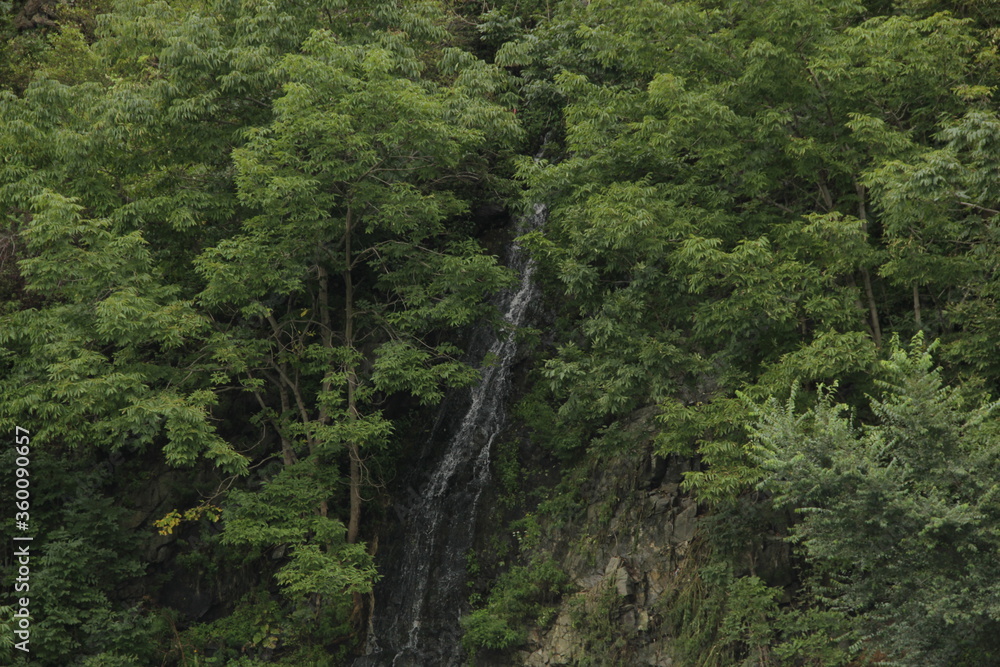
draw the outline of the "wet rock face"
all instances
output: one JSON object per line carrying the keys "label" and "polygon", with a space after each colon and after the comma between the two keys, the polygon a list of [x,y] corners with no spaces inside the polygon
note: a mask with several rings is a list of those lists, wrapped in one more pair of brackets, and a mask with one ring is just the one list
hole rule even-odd
{"label": "wet rock face", "polygon": [[[585,664],[630,665],[637,667],[674,667],[669,636],[657,604],[676,586],[692,562],[692,546],[700,524],[699,507],[693,498],[679,489],[683,473],[698,467],[696,462],[675,457],[664,459],[653,455],[649,440],[631,453],[602,458],[593,465],[592,474],[583,491],[588,510],[578,519],[551,531],[543,541],[543,550],[565,554],[559,561],[578,589],[564,598],[554,621],[548,627],[532,630],[526,649],[501,664],[528,667],[553,667]],[[652,413],[636,415],[634,428],[642,430]]]}

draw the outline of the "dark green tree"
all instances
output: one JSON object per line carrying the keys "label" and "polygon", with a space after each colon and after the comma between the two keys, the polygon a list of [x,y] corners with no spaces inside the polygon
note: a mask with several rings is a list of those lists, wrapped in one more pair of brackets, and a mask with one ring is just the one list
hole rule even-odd
{"label": "dark green tree", "polygon": [[[0,202],[5,222],[0,425],[32,424],[36,447],[82,464],[118,449],[134,456],[155,449],[173,466],[214,470],[217,482],[236,486],[226,502],[223,543],[252,558],[276,547],[287,556],[277,578],[301,611],[318,610],[331,598],[338,613],[352,593],[368,590],[376,576],[361,538],[364,460],[396,435],[383,407],[434,403],[446,388],[475,379],[448,333],[489,313],[488,296],[508,282],[507,272],[472,239],[465,199],[489,166],[520,135],[515,117],[506,106],[507,75],[448,45],[447,14],[434,2],[236,3],[227,0],[170,4],[123,0],[100,20],[95,44],[68,30],[56,35],[22,94],[0,93]],[[265,465],[264,483],[237,481],[251,466]],[[196,512],[170,513],[160,525],[170,530]],[[242,396],[258,405],[255,417]]]}
{"label": "dark green tree", "polygon": [[998,571],[996,559],[1000,521],[1000,431],[997,427],[996,402],[986,402],[971,388],[947,387],[919,335],[907,350],[894,345],[890,358],[881,363],[880,397],[870,399],[874,421],[859,427],[846,405],[836,403],[829,388],[821,390],[816,406],[800,414],[793,399],[783,406],[773,401],[762,413],[754,434],[755,451],[767,475],[761,486],[774,494],[776,504],[795,508],[801,517],[792,535],[812,566],[810,589],[820,603],[855,619],[857,635],[868,651],[882,650],[894,663],[912,665],[983,665],[997,660],[1000,611],[996,604]]}
{"label": "dark green tree", "polygon": [[[195,263],[207,286],[198,299],[213,315],[222,342],[214,353],[254,396],[281,439],[281,458],[286,469],[306,466],[317,485],[318,514],[333,520],[327,500],[336,494],[338,461],[347,460],[349,499],[345,544],[354,545],[360,536],[365,458],[384,447],[394,428],[379,406],[399,391],[426,405],[440,400],[443,387],[467,383],[475,376],[458,358],[459,348],[433,334],[464,325],[486,315],[486,297],[507,282],[506,272],[453,224],[465,207],[455,188],[475,176],[475,157],[491,137],[501,145],[517,135],[513,117],[473,93],[496,75],[455,52],[465,69],[447,86],[416,78],[422,64],[378,45],[344,46],[330,31],[317,31],[306,41],[302,51],[283,60],[284,94],[274,102],[275,116],[270,125],[249,131],[250,142],[234,154],[240,202],[257,213],[243,221],[240,232],[202,253]],[[241,494],[240,516],[267,508],[258,522],[269,523],[273,510]],[[227,534],[230,541],[259,540],[258,523],[251,523]],[[299,532],[329,535],[329,530],[316,532],[309,518]],[[337,551],[324,551],[334,563],[344,559]]]}

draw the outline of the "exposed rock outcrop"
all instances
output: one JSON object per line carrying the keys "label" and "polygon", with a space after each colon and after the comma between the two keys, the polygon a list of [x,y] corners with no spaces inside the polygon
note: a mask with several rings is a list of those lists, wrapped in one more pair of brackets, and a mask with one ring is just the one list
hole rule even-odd
{"label": "exposed rock outcrop", "polygon": [[14,19],[13,23],[16,28],[21,31],[46,26],[50,27],[56,25],[56,11],[54,7],[54,3],[49,0],[28,0],[23,6]]}
{"label": "exposed rock outcrop", "polygon": [[537,551],[556,560],[572,581],[575,591],[564,596],[551,624],[530,630],[527,645],[512,656],[488,664],[539,667],[586,665],[633,665],[637,667],[668,667],[676,665],[671,655],[671,638],[662,617],[663,598],[683,579],[692,559],[692,550],[699,527],[699,505],[680,488],[683,473],[699,465],[694,461],[676,457],[662,458],[653,454],[653,410],[636,413],[628,430],[632,444],[617,454],[593,454],[587,464],[587,476],[580,486],[576,505],[583,509],[572,517],[540,518],[543,535]]}
{"label": "exposed rock outcrop", "polygon": [[[594,538],[590,545],[580,544],[569,551],[561,563],[580,591],[565,598],[552,627],[532,632],[528,651],[522,652],[518,660],[526,667],[584,664],[586,658],[599,664],[626,659],[635,666],[667,667],[672,664],[669,647],[670,642],[659,620],[656,604],[678,576],[683,562],[687,557],[697,526],[697,503],[678,491],[678,481],[667,481],[651,491],[622,487],[621,465],[627,465],[628,457],[623,457],[614,465],[608,466],[595,481],[594,488],[599,497],[620,498],[606,522],[598,511],[591,511],[581,526],[568,526],[560,532],[568,540],[576,527],[582,536]],[[672,461],[668,471],[678,477],[686,462]]]}

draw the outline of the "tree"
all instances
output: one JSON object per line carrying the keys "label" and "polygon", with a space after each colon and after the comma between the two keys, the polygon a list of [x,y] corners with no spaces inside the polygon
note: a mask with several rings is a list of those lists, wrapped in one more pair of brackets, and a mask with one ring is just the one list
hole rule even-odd
{"label": "tree", "polygon": [[[408,401],[433,404],[446,388],[475,378],[448,333],[488,313],[488,296],[510,280],[506,271],[472,239],[463,195],[519,133],[515,116],[501,104],[508,77],[461,51],[443,47],[445,17],[437,3],[358,2],[290,3],[193,2],[180,5],[124,0],[100,20],[99,40],[92,46],[67,35],[21,97],[5,92],[0,100],[0,198],[6,225],[4,281],[9,297],[0,325],[3,349],[0,424],[38,423],[35,443],[56,455],[74,447],[81,457],[161,449],[170,465],[212,467],[236,486],[225,503],[225,541],[261,557],[270,546],[287,555],[277,579],[304,611],[369,589],[375,576],[370,555],[361,543],[364,459],[395,437],[385,406],[403,414]],[[237,481],[252,465],[265,472],[265,480]],[[248,429],[245,396],[261,410]],[[348,502],[338,506],[345,476]]]}
{"label": "tree", "polygon": [[[239,199],[254,214],[243,221],[240,232],[204,251],[194,264],[207,285],[197,300],[211,312],[221,341],[214,354],[254,397],[280,438],[284,470],[271,486],[300,470],[299,485],[313,480],[318,515],[336,523],[327,501],[336,495],[338,463],[346,458],[349,496],[345,545],[355,545],[361,534],[365,459],[386,446],[394,427],[381,408],[391,395],[407,394],[426,406],[441,399],[443,388],[472,382],[474,371],[459,360],[459,348],[438,334],[475,321],[488,312],[487,296],[508,282],[508,274],[453,223],[466,208],[455,190],[475,175],[477,155],[491,137],[501,145],[517,136],[513,116],[474,94],[496,74],[459,53],[446,54],[465,68],[448,86],[417,77],[423,64],[377,44],[345,45],[332,31],[316,30],[306,41],[300,53],[287,55],[281,65],[285,93],[275,100],[272,123],[250,131],[250,141],[234,153]],[[325,531],[303,524],[298,536],[313,535],[319,545],[300,544],[292,558],[322,554],[339,563],[347,560]],[[268,507],[239,494],[234,511],[238,521]],[[228,539],[257,541],[253,530],[238,529]],[[288,580],[293,591],[309,586]]]}
{"label": "tree", "polygon": [[699,452],[714,470],[687,476],[708,497],[730,496],[753,485],[744,453],[746,413],[733,394],[738,390],[763,398],[786,391],[794,378],[808,384],[839,380],[862,396],[879,350],[890,333],[924,330],[963,351],[965,368],[992,363],[993,356],[963,334],[992,330],[993,278],[982,258],[995,252],[991,198],[967,196],[977,158],[951,138],[993,132],[981,111],[987,81],[996,80],[988,37],[952,15],[915,10],[885,16],[857,1],[775,2],[755,6],[708,2],[639,2],[568,5],[532,33],[498,49],[497,62],[525,71],[525,94],[558,98],[562,144],[545,150],[554,160],[522,161],[520,174],[533,199],[550,203],[550,223],[530,239],[553,286],[564,295],[565,330],[544,372],[562,419],[599,430],[642,405],[659,404],[663,412],[662,451]]}
{"label": "tree", "polygon": [[919,335],[906,351],[894,342],[891,357],[882,363],[881,396],[869,399],[873,422],[858,427],[847,406],[835,403],[831,388],[821,390],[816,406],[802,413],[796,412],[794,396],[784,407],[773,400],[761,413],[753,438],[759,460],[767,475],[760,486],[773,494],[777,505],[795,508],[801,517],[791,536],[814,569],[809,579],[816,602],[855,617],[857,632],[867,650],[879,649],[901,664],[924,665],[985,664],[996,660],[1000,647],[996,640],[1000,611],[996,604],[998,568],[994,555],[998,549],[1000,440],[995,414],[998,403],[985,401],[973,388],[947,387]]}

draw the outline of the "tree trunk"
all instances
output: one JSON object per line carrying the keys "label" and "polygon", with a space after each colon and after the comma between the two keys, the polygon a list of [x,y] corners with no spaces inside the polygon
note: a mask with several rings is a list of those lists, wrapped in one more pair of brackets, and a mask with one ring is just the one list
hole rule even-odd
{"label": "tree trunk", "polygon": [[876,302],[874,297],[870,274],[866,268],[862,268],[861,271],[870,314],[870,322],[873,338],[877,348],[881,348],[881,342],[882,338],[881,333],[879,317]]}
{"label": "tree trunk", "polygon": [[[882,339],[880,325],[878,310],[873,291],[870,275],[867,267],[862,267],[861,270],[870,313],[872,335],[877,348],[881,348],[881,343]],[[866,192],[864,186],[856,182],[855,186],[858,198],[858,217],[862,222],[863,230],[867,235],[868,225],[866,207]]]}
{"label": "tree trunk", "polygon": [[357,543],[359,532],[362,501],[360,486],[361,488],[361,482],[360,455],[356,443],[351,443],[350,448],[350,515],[348,527],[347,540],[349,544]]}
{"label": "tree trunk", "polygon": [[[350,506],[347,541],[350,545],[356,543],[359,535],[362,502],[361,489],[362,480],[360,451],[357,441],[351,441],[348,446],[350,461]],[[343,274],[345,302],[345,314],[344,335],[345,345],[350,352],[354,352],[353,327],[354,310],[353,305],[352,252],[351,247],[352,225],[352,213],[350,207],[347,213],[345,227],[345,251],[344,255],[345,265]],[[358,382],[354,358],[347,359],[345,371],[348,393],[348,419],[352,422],[357,421],[359,415],[357,404],[357,386]]]}

